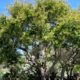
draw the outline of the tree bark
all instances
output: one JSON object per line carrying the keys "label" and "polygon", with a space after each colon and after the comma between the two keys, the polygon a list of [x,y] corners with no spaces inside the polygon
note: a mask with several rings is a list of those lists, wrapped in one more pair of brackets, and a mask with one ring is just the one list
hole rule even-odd
{"label": "tree bark", "polygon": [[65,79],[64,78],[65,67],[62,67],[61,76],[61,80]]}
{"label": "tree bark", "polygon": [[42,76],[41,80],[46,80],[45,71],[45,69],[41,67],[41,76]]}

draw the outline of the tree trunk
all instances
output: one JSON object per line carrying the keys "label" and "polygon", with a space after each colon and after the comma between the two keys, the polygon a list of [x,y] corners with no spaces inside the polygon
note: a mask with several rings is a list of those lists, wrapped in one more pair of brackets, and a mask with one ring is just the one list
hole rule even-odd
{"label": "tree trunk", "polygon": [[65,67],[63,67],[61,73],[61,80],[65,79],[64,78]]}
{"label": "tree trunk", "polygon": [[73,68],[71,68],[70,72],[70,76],[74,75],[73,74]]}
{"label": "tree trunk", "polygon": [[41,76],[42,76],[41,80],[46,80],[45,71],[45,69],[41,67]]}

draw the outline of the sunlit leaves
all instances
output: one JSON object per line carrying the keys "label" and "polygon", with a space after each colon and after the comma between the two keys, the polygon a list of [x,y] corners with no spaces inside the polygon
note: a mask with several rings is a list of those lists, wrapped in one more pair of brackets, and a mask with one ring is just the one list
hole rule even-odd
{"label": "sunlit leaves", "polygon": [[[68,42],[69,44],[76,45],[78,46],[80,41],[79,34],[80,36],[80,24],[78,23],[80,23],[78,18],[77,21],[75,17],[74,19],[74,15],[73,17],[69,18],[71,17],[65,18],[67,19],[62,22],[61,21],[61,26],[59,23],[59,27],[58,25],[54,30],[55,31],[54,38],[54,39],[58,40],[55,42],[57,42],[61,45],[63,45],[65,42],[67,46]],[[70,14],[70,16],[71,16],[71,15]],[[63,19],[64,19],[64,18],[63,17]]]}

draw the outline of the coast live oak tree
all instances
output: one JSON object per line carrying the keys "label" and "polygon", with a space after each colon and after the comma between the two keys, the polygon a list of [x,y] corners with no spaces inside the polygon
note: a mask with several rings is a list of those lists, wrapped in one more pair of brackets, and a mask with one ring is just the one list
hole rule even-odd
{"label": "coast live oak tree", "polygon": [[[16,75],[9,80],[17,80],[17,76],[19,80],[53,80],[58,78],[59,76],[61,80],[63,80],[65,71],[67,73],[67,77],[72,75],[73,70],[76,64],[79,64],[80,52],[80,17],[79,13],[71,10],[68,4],[65,3],[65,1],[57,0],[37,0],[35,4],[34,5],[27,3],[16,2],[12,5],[9,8],[10,17],[2,16],[0,18],[0,62],[9,66],[15,65],[18,64],[20,65],[23,61],[22,65],[24,64],[24,65],[28,64],[29,68],[28,69],[26,65],[26,69]],[[25,58],[25,59],[22,61],[22,57],[24,54]],[[22,52],[19,52],[21,51],[22,49]],[[27,75],[27,79],[26,77]]]}

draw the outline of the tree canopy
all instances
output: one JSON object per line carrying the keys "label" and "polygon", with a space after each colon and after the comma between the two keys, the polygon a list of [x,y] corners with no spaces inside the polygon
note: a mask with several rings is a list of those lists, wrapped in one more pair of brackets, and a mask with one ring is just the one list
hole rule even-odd
{"label": "tree canopy", "polygon": [[[9,17],[2,15],[0,17],[0,63],[3,64],[11,65],[20,64],[22,60],[22,65],[25,64],[23,65],[29,64],[30,66],[30,70],[36,78],[32,79],[27,79],[29,78],[23,79],[22,78],[19,80],[38,80],[38,78],[40,78],[39,80],[53,80],[51,77],[52,74],[57,75],[54,77],[54,76],[52,77],[58,79],[57,78],[57,76],[60,76],[60,80],[63,80],[65,72],[67,73],[67,77],[73,75],[72,73],[72,69],[77,71],[77,65],[80,66],[80,43],[80,13],[77,11],[73,11],[70,7],[65,1],[59,0],[37,0],[35,4],[34,5],[27,3],[23,3],[15,1],[15,2],[12,6],[11,4],[8,10],[10,14],[10,17]],[[25,58],[23,61],[22,56],[26,57]],[[29,75],[31,74],[26,74],[25,72],[25,75]],[[28,72],[27,66],[26,69]],[[20,51],[21,49],[22,51],[22,52]],[[19,53],[18,51],[19,49]],[[58,66],[58,70],[57,68]],[[36,74],[37,72],[37,76]],[[59,74],[61,75],[58,75]]]}

